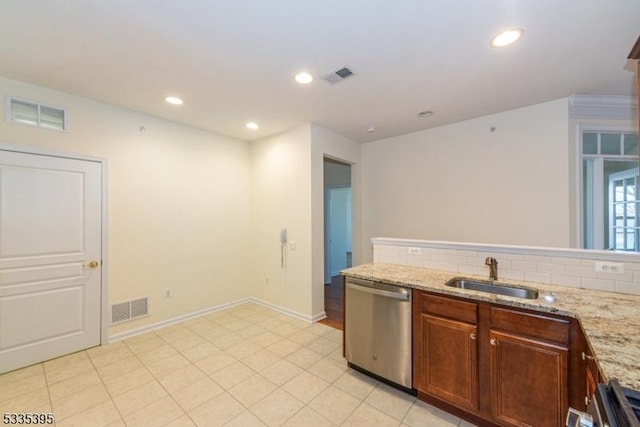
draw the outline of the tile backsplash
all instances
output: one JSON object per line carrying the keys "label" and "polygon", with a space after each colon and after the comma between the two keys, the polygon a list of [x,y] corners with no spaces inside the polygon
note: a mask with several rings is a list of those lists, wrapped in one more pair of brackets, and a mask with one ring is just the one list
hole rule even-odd
{"label": "tile backsplash", "polygon": [[[520,280],[579,288],[592,289],[640,295],[640,254],[620,254],[603,251],[589,251],[570,249],[494,245],[385,238],[372,238],[374,263],[387,263],[414,266],[465,274],[488,276],[490,268],[484,264],[487,257],[495,257],[498,261],[499,280]],[[616,264],[622,272],[596,272],[596,263]]]}

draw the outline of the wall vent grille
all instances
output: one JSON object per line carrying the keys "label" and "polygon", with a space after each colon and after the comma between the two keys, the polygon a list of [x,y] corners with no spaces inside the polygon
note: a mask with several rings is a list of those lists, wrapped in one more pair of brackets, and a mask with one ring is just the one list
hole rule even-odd
{"label": "wall vent grille", "polygon": [[147,316],[149,315],[148,306],[148,297],[143,298],[111,305],[111,324],[115,324]]}
{"label": "wall vent grille", "polygon": [[345,66],[340,69],[327,73],[321,76],[321,78],[329,83],[334,84],[355,76],[355,74],[352,70]]}
{"label": "wall vent grille", "polygon": [[61,131],[67,131],[67,111],[63,108],[49,105],[45,105],[37,102],[17,98],[9,97],[7,100],[7,106],[6,121],[32,126]]}

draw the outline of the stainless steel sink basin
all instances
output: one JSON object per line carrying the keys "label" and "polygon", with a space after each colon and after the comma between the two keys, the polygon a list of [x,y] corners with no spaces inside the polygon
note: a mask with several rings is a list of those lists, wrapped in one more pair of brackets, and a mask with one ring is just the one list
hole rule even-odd
{"label": "stainless steel sink basin", "polygon": [[445,283],[446,286],[483,292],[508,296],[527,299],[538,299],[538,292],[536,289],[513,285],[498,282],[482,281],[460,278],[454,278]]}

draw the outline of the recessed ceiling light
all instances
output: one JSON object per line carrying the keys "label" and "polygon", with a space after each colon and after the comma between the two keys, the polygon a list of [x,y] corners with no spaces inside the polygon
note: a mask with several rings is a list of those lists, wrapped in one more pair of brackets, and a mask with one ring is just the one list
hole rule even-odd
{"label": "recessed ceiling light", "polygon": [[246,122],[246,127],[251,130],[257,130],[259,129],[259,125],[257,123],[253,122],[248,122],[247,124]]}
{"label": "recessed ceiling light", "polygon": [[519,28],[514,28],[504,31],[493,38],[490,43],[491,47],[505,47],[510,45],[514,43],[520,39],[523,33],[523,30]]}
{"label": "recessed ceiling light", "polygon": [[177,97],[169,96],[165,98],[165,100],[166,102],[174,105],[181,105],[183,104],[183,100]]}
{"label": "recessed ceiling light", "polygon": [[312,82],[314,77],[310,74],[306,72],[301,72],[295,75],[295,79],[298,83],[303,84],[308,84]]}
{"label": "recessed ceiling light", "polygon": [[431,116],[435,113],[433,111],[429,110],[427,111],[422,111],[417,114],[419,118],[426,118]]}

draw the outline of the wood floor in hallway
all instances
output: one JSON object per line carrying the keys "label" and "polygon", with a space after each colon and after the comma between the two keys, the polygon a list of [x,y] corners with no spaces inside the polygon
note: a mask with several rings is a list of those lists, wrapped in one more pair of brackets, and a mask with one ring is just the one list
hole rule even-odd
{"label": "wood floor in hallway", "polygon": [[331,284],[326,284],[324,288],[325,300],[325,310],[327,317],[319,322],[337,329],[343,330],[344,326],[343,321],[343,275],[332,276],[332,280]]}

